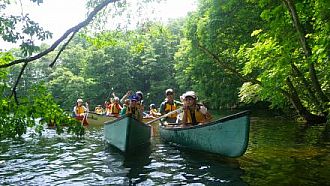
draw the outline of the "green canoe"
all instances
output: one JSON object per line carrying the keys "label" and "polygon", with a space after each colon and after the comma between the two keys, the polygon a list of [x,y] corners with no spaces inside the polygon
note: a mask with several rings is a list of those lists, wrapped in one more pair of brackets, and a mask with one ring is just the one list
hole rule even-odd
{"label": "green canoe", "polygon": [[[118,118],[117,117],[111,116],[109,116],[97,114],[94,112],[89,112],[88,115],[87,120],[90,125],[104,125],[105,122],[109,122],[114,120]],[[142,122],[143,121],[145,123],[153,119],[154,118],[143,118]]]}
{"label": "green canoe", "polygon": [[87,120],[90,126],[91,125],[102,125],[106,122],[108,121],[112,121],[118,118],[114,117],[111,117],[103,115],[97,114],[93,112],[89,112],[88,115]]}
{"label": "green canoe", "polygon": [[249,115],[249,111],[245,111],[233,115],[227,116],[213,122],[206,124],[187,127],[182,128],[180,127],[169,127],[162,125],[160,126],[159,131],[160,136],[164,141],[172,143],[177,146],[219,154],[224,156],[231,157],[238,157],[244,154],[246,150],[248,145],[250,120]]}
{"label": "green canoe", "polygon": [[147,144],[150,142],[151,132],[151,127],[148,125],[133,118],[126,116],[123,117],[116,120],[104,123],[104,136],[106,141],[119,149],[124,152],[131,152],[135,150],[142,145]]}

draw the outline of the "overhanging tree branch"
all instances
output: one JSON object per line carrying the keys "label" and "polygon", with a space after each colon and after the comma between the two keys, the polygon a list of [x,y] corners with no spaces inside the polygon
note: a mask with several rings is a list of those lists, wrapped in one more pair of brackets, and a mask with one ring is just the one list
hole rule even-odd
{"label": "overhanging tree branch", "polygon": [[73,27],[69,29],[57,40],[47,49],[31,57],[15,60],[9,63],[0,65],[0,68],[4,68],[12,66],[17,64],[24,63],[28,63],[36,60],[46,55],[56,49],[58,45],[62,43],[70,34],[77,32],[82,28],[89,24],[93,19],[97,13],[107,6],[108,4],[119,1],[120,0],[105,0],[100,4],[94,8],[94,9],[88,16],[85,20]]}
{"label": "overhanging tree branch", "polygon": [[255,79],[251,79],[244,76],[235,69],[221,61],[218,56],[210,51],[199,43],[197,44],[200,49],[214,60],[223,68],[229,71],[233,74],[240,78],[241,79],[245,82],[251,82],[255,84],[261,84],[261,82]]}
{"label": "overhanging tree branch", "polygon": [[19,75],[18,76],[12,90],[12,92],[10,96],[10,97],[14,96],[14,98],[17,105],[18,103],[17,93],[16,91],[19,81],[21,78],[28,64],[28,62],[25,62],[24,65],[23,65]]}
{"label": "overhanging tree branch", "polygon": [[49,67],[53,67],[59,57],[63,51],[73,38],[77,32],[78,31],[74,32],[73,32],[71,36],[67,41],[61,48],[57,54],[53,61],[49,66]]}

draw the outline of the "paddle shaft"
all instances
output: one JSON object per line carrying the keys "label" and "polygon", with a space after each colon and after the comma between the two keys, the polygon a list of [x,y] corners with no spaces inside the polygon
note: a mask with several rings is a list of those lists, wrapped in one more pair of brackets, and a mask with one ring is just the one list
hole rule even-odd
{"label": "paddle shaft", "polygon": [[161,116],[161,117],[156,118],[146,123],[147,124],[149,124],[159,120],[168,116],[177,112],[181,111],[183,109],[181,108],[174,110],[166,114]]}

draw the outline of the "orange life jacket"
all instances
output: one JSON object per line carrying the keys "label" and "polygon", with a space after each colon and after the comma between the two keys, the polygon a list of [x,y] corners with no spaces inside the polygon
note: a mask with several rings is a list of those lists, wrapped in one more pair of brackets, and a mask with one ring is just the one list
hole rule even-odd
{"label": "orange life jacket", "polygon": [[82,106],[76,106],[76,113],[79,115],[84,113],[85,111],[84,107]]}
{"label": "orange life jacket", "polygon": [[111,111],[110,113],[115,115],[119,114],[121,110],[121,106],[117,103],[113,103],[112,105],[111,103],[111,109],[110,107]]}

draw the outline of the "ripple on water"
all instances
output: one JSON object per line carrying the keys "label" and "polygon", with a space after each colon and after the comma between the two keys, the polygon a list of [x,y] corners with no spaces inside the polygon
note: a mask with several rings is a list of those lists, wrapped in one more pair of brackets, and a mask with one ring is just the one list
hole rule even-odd
{"label": "ripple on water", "polygon": [[[71,135],[64,135],[60,137],[53,131],[50,136],[38,138],[26,138],[18,140],[6,140],[0,141],[0,185],[129,185],[241,185],[247,185],[243,178],[253,185],[255,180],[259,183],[266,183],[264,177],[273,178],[274,183],[284,183],[275,178],[279,176],[291,175],[302,183],[307,180],[310,185],[320,182],[327,186],[329,163],[329,148],[324,148],[321,152],[318,147],[310,144],[304,153],[300,153],[304,148],[300,145],[303,141],[299,140],[299,148],[295,145],[291,147],[290,156],[288,156],[288,138],[273,137],[279,129],[273,129],[269,131],[263,128],[251,127],[258,132],[251,133],[252,139],[247,152],[243,157],[236,159],[229,159],[217,156],[189,151],[174,147],[162,142],[159,138],[152,138],[150,147],[143,148],[142,152],[131,155],[124,155],[117,150],[108,146],[103,140],[103,128],[87,130],[85,138],[76,138]],[[284,150],[274,152],[274,147],[282,147],[278,146],[271,146],[279,139],[286,139],[285,143],[280,141]],[[289,167],[299,167],[299,174]],[[308,176],[312,170],[314,176]],[[296,139],[299,135],[291,139]],[[283,166],[283,162],[288,165]],[[275,161],[267,161],[271,159]]]}

